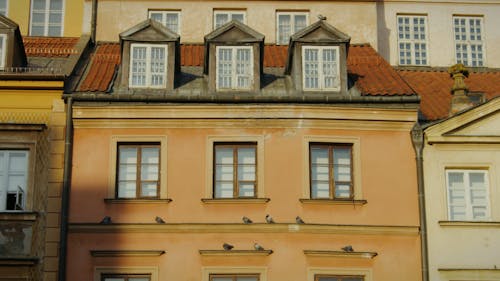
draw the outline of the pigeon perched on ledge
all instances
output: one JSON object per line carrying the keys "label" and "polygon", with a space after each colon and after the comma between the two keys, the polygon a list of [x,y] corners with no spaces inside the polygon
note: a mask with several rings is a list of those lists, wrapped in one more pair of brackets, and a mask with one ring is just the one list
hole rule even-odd
{"label": "pigeon perched on ledge", "polygon": [[156,223],[162,224],[167,223],[160,217],[158,216],[157,215],[155,219]]}
{"label": "pigeon perched on ledge", "polygon": [[299,224],[305,224],[305,223],[298,215],[296,218],[296,223]]}
{"label": "pigeon perched on ledge", "polygon": [[112,222],[111,217],[109,216],[105,216],[100,222],[100,224],[111,224]]}
{"label": "pigeon perched on ledge", "polygon": [[268,214],[267,214],[265,218],[266,222],[269,223],[275,223],[275,222],[272,217]]}
{"label": "pigeon perched on ledge", "polygon": [[243,223],[248,224],[254,223],[253,222],[253,221],[247,217],[245,216],[243,216],[242,219]]}
{"label": "pigeon perched on ledge", "polygon": [[259,251],[263,251],[264,249],[264,247],[263,247],[257,243],[254,243],[254,249]]}
{"label": "pigeon perched on ledge", "polygon": [[341,249],[346,252],[352,252],[354,251],[351,245],[347,245],[341,248]]}
{"label": "pigeon perched on ledge", "polygon": [[226,251],[232,250],[234,247],[233,245],[226,243],[223,244],[223,249]]}

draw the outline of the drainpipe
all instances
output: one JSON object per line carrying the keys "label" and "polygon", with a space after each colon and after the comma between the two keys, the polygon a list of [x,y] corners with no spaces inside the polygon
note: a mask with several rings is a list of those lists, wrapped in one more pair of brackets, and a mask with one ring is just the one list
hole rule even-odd
{"label": "drainpipe", "polygon": [[97,0],[92,0],[92,4],[91,21],[91,41],[94,45],[96,42],[96,32],[97,14]]}
{"label": "drainpipe", "polygon": [[417,181],[418,187],[419,215],[420,221],[421,254],[421,261],[422,281],[429,281],[428,262],[428,253],[427,230],[426,216],[425,199],[424,181],[423,162],[423,155],[424,139],[423,130],[421,126],[416,122],[411,132],[413,146],[416,154]]}
{"label": "drainpipe", "polygon": [[60,236],[59,259],[58,281],[66,281],[66,266],[67,244],[68,215],[69,211],[69,200],[71,176],[72,158],[73,127],[72,126],[72,97],[67,97],[66,122],[65,147],[64,165],[63,184],[61,199],[61,215],[60,217],[61,221]]}

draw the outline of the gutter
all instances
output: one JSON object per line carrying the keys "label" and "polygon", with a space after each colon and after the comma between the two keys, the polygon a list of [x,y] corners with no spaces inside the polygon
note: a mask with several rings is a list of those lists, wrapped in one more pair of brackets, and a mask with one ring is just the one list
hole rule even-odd
{"label": "gutter", "polygon": [[416,155],[415,157],[416,161],[417,175],[419,210],[420,225],[421,251],[421,261],[422,281],[429,281],[428,260],[428,252],[427,229],[426,215],[425,200],[424,177],[423,164],[423,157],[424,139],[423,128],[416,122],[411,132],[412,141],[413,145]]}
{"label": "gutter", "polygon": [[67,244],[68,223],[69,205],[69,199],[71,179],[72,155],[73,137],[72,114],[73,101],[71,97],[67,98],[66,123],[64,164],[63,185],[61,199],[61,221],[60,236],[59,259],[58,266],[59,264],[58,281],[66,281],[66,266]]}

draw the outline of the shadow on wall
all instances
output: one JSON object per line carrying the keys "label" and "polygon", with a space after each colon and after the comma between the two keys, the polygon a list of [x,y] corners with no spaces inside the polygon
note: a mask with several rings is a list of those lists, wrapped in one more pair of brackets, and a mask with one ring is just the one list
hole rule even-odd
{"label": "shadow on wall", "polygon": [[390,63],[390,49],[389,38],[391,30],[387,26],[385,18],[385,6],[384,2],[379,1],[376,5],[377,13],[377,31],[378,53]]}

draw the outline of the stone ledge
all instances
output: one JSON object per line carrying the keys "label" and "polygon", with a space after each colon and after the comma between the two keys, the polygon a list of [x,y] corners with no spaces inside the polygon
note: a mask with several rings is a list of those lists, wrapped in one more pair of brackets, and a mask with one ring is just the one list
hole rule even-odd
{"label": "stone ledge", "polygon": [[304,250],[304,254],[308,256],[323,257],[338,257],[359,258],[372,259],[376,256],[379,254],[375,252],[355,252],[357,251],[352,252],[338,251],[316,250]]}
{"label": "stone ledge", "polygon": [[139,256],[141,257],[160,256],[166,253],[166,251],[158,250],[91,250],[90,252],[91,256],[96,257],[135,257]]}
{"label": "stone ledge", "polygon": [[104,201],[105,203],[114,204],[167,204],[173,201],[173,200],[168,198],[162,199],[134,199],[136,198],[127,199],[119,198],[121,199],[113,198],[105,198]]}
{"label": "stone ledge", "polygon": [[367,200],[359,199],[352,200],[336,199],[312,199],[303,198],[299,199],[299,201],[304,204],[321,204],[342,205],[352,205],[361,206],[367,204]]}
{"label": "stone ledge", "polygon": [[267,256],[273,253],[273,251],[271,250],[218,250],[199,250],[200,255],[205,256]]}
{"label": "stone ledge", "polygon": [[268,198],[203,198],[200,200],[204,203],[209,204],[264,204],[270,201],[270,199]]}

